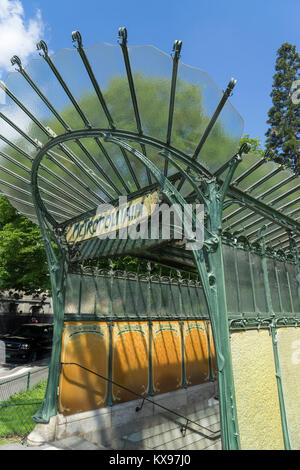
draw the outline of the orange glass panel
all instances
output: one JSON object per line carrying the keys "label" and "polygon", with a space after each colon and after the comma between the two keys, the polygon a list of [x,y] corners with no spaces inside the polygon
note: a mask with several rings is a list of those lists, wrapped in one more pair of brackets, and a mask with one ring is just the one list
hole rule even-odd
{"label": "orange glass panel", "polygon": [[181,335],[179,322],[153,322],[152,349],[153,384],[154,391],[156,394],[169,392],[180,388],[182,384],[182,354]]}
{"label": "orange glass panel", "polygon": [[197,321],[193,322],[184,322],[184,354],[186,378],[187,385],[194,385],[209,381],[209,353],[208,340],[207,323],[204,321]]}
{"label": "orange glass panel", "polygon": [[[65,363],[77,363],[88,369],[105,377],[108,377],[108,346],[109,336],[107,323],[74,322],[66,323],[63,335],[61,361]],[[107,382],[99,377],[75,365],[64,365],[60,374],[59,389],[59,412],[65,415],[91,410],[104,406],[106,402],[107,392]]]}
{"label": "orange glass panel", "polygon": [[[133,322],[119,322],[114,325],[113,334],[113,355],[112,380],[117,383],[141,395],[146,395],[148,391],[148,367],[149,361],[148,334],[148,326],[147,322],[141,322],[137,323]],[[113,384],[112,391],[113,403],[119,403],[137,399],[137,396]]]}

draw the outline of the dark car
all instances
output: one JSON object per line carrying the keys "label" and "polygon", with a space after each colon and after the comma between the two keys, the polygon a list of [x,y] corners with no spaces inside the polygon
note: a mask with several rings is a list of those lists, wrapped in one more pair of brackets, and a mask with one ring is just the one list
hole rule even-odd
{"label": "dark car", "polygon": [[38,323],[36,324],[24,324],[11,333],[6,335],[0,336],[0,341],[5,342],[5,352],[6,362],[33,361],[51,352],[52,347],[53,325],[44,323]]}

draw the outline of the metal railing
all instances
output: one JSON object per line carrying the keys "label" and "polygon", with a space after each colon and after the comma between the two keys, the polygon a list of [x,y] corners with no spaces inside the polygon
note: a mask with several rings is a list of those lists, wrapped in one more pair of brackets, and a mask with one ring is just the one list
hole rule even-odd
{"label": "metal railing", "polygon": [[[28,373],[3,381],[0,385],[0,441],[9,438],[25,439],[28,434],[33,430],[36,424],[31,417],[38,411],[41,405],[46,386],[42,382],[46,381],[49,369],[48,366],[41,369],[33,371],[28,371]],[[41,387],[32,394],[30,390],[34,387],[38,386],[39,383]]]}
{"label": "metal railing", "polygon": [[23,391],[27,391],[34,386],[40,382],[48,377],[49,368],[48,366],[38,370],[30,371],[26,373],[13,378],[1,381],[1,376],[0,379],[0,402],[7,400],[12,396]]}
{"label": "metal railing", "polygon": [[[37,412],[43,402],[34,401],[30,402],[27,401],[26,403],[0,403],[0,440],[15,437],[19,439],[25,439],[28,434],[33,430],[36,424],[31,417]],[[1,451],[1,445],[0,448]]]}
{"label": "metal railing", "polygon": [[[170,413],[183,420],[185,424],[180,423],[180,430],[183,436],[185,436],[187,429],[200,434],[204,437],[211,440],[215,440],[221,438],[220,430],[214,431],[187,417],[154,401],[147,397],[143,396],[132,390],[112,380],[85,367],[80,364],[73,362],[60,362],[61,366],[68,365],[73,365],[77,366],[86,371],[93,374],[110,383],[117,386],[139,398],[142,400],[141,406],[136,407],[136,412],[139,412],[142,408],[145,401],[146,401]],[[190,425],[197,426],[195,427],[201,428],[202,431],[191,428]],[[209,435],[205,434],[204,431],[210,433]]]}

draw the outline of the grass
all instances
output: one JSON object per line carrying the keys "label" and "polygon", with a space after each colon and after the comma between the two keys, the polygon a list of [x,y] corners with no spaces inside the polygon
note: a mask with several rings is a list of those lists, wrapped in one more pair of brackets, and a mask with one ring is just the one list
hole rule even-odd
{"label": "grass", "polygon": [[32,417],[39,408],[45,394],[47,380],[44,380],[31,389],[27,391],[22,392],[11,397],[6,401],[0,403],[0,444],[4,439],[7,444],[7,438],[19,437],[23,437],[29,434],[35,428],[35,423],[32,419]]}

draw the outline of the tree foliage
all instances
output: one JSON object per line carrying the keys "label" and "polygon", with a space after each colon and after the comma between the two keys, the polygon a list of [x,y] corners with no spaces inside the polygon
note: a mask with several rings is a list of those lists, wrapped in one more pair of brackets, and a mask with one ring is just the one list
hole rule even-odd
{"label": "tree foliage", "polygon": [[18,213],[4,197],[0,197],[0,290],[14,289],[24,291],[29,294],[40,290],[44,291],[50,288],[46,257],[40,230],[38,226]]}
{"label": "tree foliage", "polygon": [[266,134],[266,148],[272,151],[276,154],[275,161],[286,165],[292,168],[300,170],[300,152],[299,148],[300,130],[300,105],[292,99],[295,81],[299,78],[300,58],[295,46],[285,42],[278,50],[275,67],[276,74],[273,77],[273,83],[271,95],[273,104],[268,113],[268,118],[267,122],[270,126]]}

